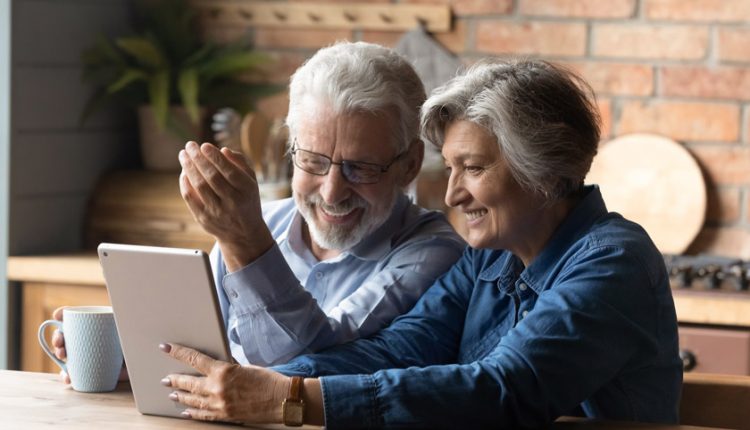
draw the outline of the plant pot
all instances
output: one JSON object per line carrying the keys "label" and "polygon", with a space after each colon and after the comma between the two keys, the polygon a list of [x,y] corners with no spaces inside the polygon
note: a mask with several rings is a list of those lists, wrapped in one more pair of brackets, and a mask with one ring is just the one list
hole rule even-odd
{"label": "plant pot", "polygon": [[203,127],[206,110],[201,108],[199,124],[193,124],[184,108],[177,106],[170,107],[171,118],[179,125],[179,129],[185,131],[187,135],[181,136],[168,127],[160,128],[157,124],[151,106],[144,105],[138,108],[138,113],[141,151],[144,169],[150,171],[177,172],[181,170],[178,158],[179,151],[184,148],[187,141],[193,140],[199,143],[203,142]]}

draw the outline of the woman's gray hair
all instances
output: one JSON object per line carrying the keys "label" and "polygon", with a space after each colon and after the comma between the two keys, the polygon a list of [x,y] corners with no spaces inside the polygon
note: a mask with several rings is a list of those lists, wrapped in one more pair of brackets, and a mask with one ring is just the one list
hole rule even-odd
{"label": "woman's gray hair", "polygon": [[295,72],[291,79],[289,111],[286,121],[291,136],[295,136],[299,119],[303,112],[305,99],[309,98],[327,104],[337,115],[364,112],[380,115],[388,115],[396,126],[391,131],[399,153],[404,151],[419,138],[419,109],[426,97],[423,84],[413,68],[404,58],[392,50],[378,45],[361,42],[340,42],[320,50]]}
{"label": "woman's gray hair", "polygon": [[435,91],[422,107],[421,116],[422,138],[441,148],[449,124],[455,121],[466,120],[482,127],[494,135],[515,180],[526,190],[540,194],[550,203],[567,196],[580,189],[596,152],[600,136],[600,119],[593,92],[589,85],[574,73],[560,66],[539,60],[481,62]]}

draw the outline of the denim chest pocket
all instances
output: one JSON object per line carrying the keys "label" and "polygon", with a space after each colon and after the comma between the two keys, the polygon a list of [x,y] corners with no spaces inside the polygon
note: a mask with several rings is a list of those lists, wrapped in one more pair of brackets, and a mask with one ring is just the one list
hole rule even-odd
{"label": "denim chest pocket", "polygon": [[[513,296],[502,293],[491,298],[487,297],[482,300],[481,310],[470,308],[467,314],[467,322],[464,328],[464,334],[458,358],[459,363],[470,363],[482,359],[495,349],[505,335],[517,325],[522,322],[524,317],[533,309],[537,298],[536,294],[530,290],[523,292],[517,305]],[[484,324],[475,323],[482,320]],[[487,306],[493,301],[493,305]]]}
{"label": "denim chest pocket", "polygon": [[458,363],[470,363],[483,357],[493,349],[513,326],[515,317],[515,307],[512,299],[505,293],[490,290],[481,297],[475,297],[467,311],[460,350],[458,356]]}

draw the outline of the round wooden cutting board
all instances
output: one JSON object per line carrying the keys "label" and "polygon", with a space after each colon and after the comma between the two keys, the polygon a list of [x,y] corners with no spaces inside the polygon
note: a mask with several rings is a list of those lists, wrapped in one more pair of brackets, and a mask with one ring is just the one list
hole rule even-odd
{"label": "round wooden cutting board", "polygon": [[706,210],[706,188],[700,167],[688,151],[680,144],[668,138],[652,134],[631,134],[619,137],[603,145],[594,160],[585,182],[599,185],[608,209],[619,213],[644,227],[662,253],[679,254],[685,251],[703,226]]}

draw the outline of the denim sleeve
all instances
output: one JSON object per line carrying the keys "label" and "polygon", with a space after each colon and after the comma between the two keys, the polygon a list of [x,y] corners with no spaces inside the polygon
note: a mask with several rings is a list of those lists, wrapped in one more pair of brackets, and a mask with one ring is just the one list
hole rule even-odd
{"label": "denim sleeve", "polygon": [[277,366],[273,369],[288,375],[320,376],[342,374],[372,373],[384,368],[405,368],[411,366],[427,366],[455,361],[463,328],[463,323],[469,301],[474,280],[470,277],[471,269],[471,257],[468,248],[463,257],[424,294],[410,312],[397,318],[390,326],[370,337],[330,348],[315,354],[297,357],[285,365]]}
{"label": "denim sleeve", "polygon": [[236,335],[249,362],[258,365],[271,365],[285,362],[302,353],[313,352],[371,334],[388,324],[397,316],[407,312],[437,277],[448,269],[460,255],[463,244],[447,237],[432,236],[406,242],[391,253],[390,259],[381,269],[367,279],[348,297],[326,314],[294,275],[277,246],[246,267],[223,278],[222,285],[237,316]]}
{"label": "denim sleeve", "polygon": [[[488,354],[474,362],[458,364],[429,364],[447,361],[449,355],[427,342],[443,343],[444,330],[460,311],[439,313],[433,320],[427,312],[440,307],[443,294],[428,294],[421,300],[419,308],[403,318],[428,318],[426,325],[420,332],[397,337],[404,324],[394,324],[388,335],[376,336],[382,343],[373,358],[362,341],[319,355],[301,358],[295,365],[307,369],[309,375],[329,374],[321,378],[327,428],[400,427],[481,427],[512,428],[541,426],[568,412],[607,384],[641,348],[657,348],[655,299],[653,284],[635,257],[615,248],[601,247],[575,257],[558,276],[553,286],[540,295],[533,309]],[[371,362],[369,366],[358,365],[344,366],[338,371],[332,364],[341,364],[333,358],[342,352],[348,355],[347,362]],[[360,369],[370,372],[378,368],[383,369],[367,375],[346,375]],[[393,348],[406,348],[406,352],[387,352]],[[414,341],[412,346],[403,345],[408,340]],[[445,277],[441,288],[447,288]],[[419,367],[402,368],[407,364]]]}

